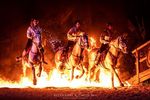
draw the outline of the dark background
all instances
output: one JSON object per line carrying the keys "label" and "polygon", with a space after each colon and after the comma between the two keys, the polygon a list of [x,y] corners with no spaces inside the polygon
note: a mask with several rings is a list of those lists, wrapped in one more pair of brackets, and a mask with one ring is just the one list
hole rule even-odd
{"label": "dark background", "polygon": [[[150,21],[148,8],[149,10],[149,0],[52,0],[21,0],[23,1],[17,0],[19,1],[13,0],[14,1],[6,0],[2,0],[0,4],[0,10],[1,14],[0,19],[1,27],[0,25],[1,31],[0,37],[3,39],[7,39],[11,37],[18,36],[18,34],[25,34],[24,32],[20,33],[15,32],[17,31],[23,26],[28,26],[31,18],[35,17],[40,19],[41,23],[41,25],[46,26],[42,28],[47,28],[47,30],[53,30],[55,34],[57,32],[56,31],[60,33],[65,33],[70,28],[72,24],[75,20],[80,20],[83,24],[82,28],[89,33],[92,31],[96,31],[99,32],[94,34],[99,34],[100,32],[98,31],[102,31],[104,26],[106,22],[112,22],[117,30],[121,33],[123,32],[127,32],[129,20],[134,26],[134,28],[139,28],[137,24],[141,24],[142,20],[141,22],[142,16],[144,22],[146,33],[145,38],[142,40],[146,41],[150,39],[148,34],[150,30],[149,29],[149,23]],[[134,33],[136,38],[137,36],[141,41],[140,37],[141,33]],[[139,29],[135,30],[138,31]]]}
{"label": "dark background", "polygon": [[[128,35],[128,45],[129,51],[133,50],[138,46],[150,39],[150,19],[149,12],[150,0],[72,0],[46,0],[17,0],[19,1],[13,0],[1,0],[0,3],[0,42],[0,77],[13,80],[16,80],[20,77],[15,77],[21,73],[20,69],[19,64],[15,62],[15,56],[20,55],[25,46],[26,42],[26,31],[29,24],[31,18],[35,17],[39,19],[41,27],[45,29],[51,33],[54,37],[63,40],[61,41],[66,41],[66,36],[65,34],[73,24],[74,21],[79,20],[82,22],[81,26],[90,36],[94,36],[98,40],[100,34],[105,26],[106,22],[112,22],[116,30],[121,34],[127,31]],[[143,27],[140,31],[140,29],[142,24],[142,17],[144,22],[145,32]],[[49,54],[47,58],[52,59],[52,58]],[[45,33],[48,34],[50,33]]]}

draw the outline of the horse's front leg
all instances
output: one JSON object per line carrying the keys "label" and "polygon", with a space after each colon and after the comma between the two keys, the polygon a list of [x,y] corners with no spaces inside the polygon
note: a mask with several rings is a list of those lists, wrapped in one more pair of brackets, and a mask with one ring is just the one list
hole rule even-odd
{"label": "horse's front leg", "polygon": [[76,78],[77,79],[81,78],[84,74],[85,70],[84,72],[83,65],[81,63],[79,66],[79,70],[83,71],[81,73],[81,75],[77,75]]}
{"label": "horse's front leg", "polygon": [[91,69],[90,66],[88,66],[87,73],[87,81],[90,82],[90,73],[91,75],[90,70]]}
{"label": "horse's front leg", "polygon": [[88,81],[91,82],[93,77],[93,67],[89,68],[88,69]]}
{"label": "horse's front leg", "polygon": [[83,66],[84,73],[82,74],[84,74],[85,72],[86,76],[85,80],[87,81],[88,79],[88,63],[85,63]]}
{"label": "horse's front leg", "polygon": [[24,61],[22,61],[23,69],[23,77],[26,77],[26,66]]}
{"label": "horse's front leg", "polygon": [[37,83],[35,72],[35,68],[31,62],[30,65],[32,69],[32,75],[33,79],[32,77],[33,81],[33,85],[36,85]]}
{"label": "horse's front leg", "polygon": [[111,70],[112,76],[111,74],[112,78],[112,85],[114,89],[114,77],[115,75],[118,80],[120,85],[120,86],[124,86],[121,81],[113,66],[111,66]]}
{"label": "horse's front leg", "polygon": [[111,76],[112,88],[114,88],[114,71],[111,71]]}
{"label": "horse's front leg", "polygon": [[100,76],[99,78],[100,72],[100,66],[96,65],[95,64],[95,68],[93,73],[94,81],[99,82],[100,80]]}
{"label": "horse's front leg", "polygon": [[75,79],[74,78],[74,72],[75,66],[72,66],[71,73],[71,80]]}
{"label": "horse's front leg", "polygon": [[39,67],[39,71],[37,75],[39,78],[41,76],[42,68],[42,63],[40,63]]}
{"label": "horse's front leg", "polygon": [[113,66],[113,68],[114,74],[117,78],[121,87],[125,86],[124,85],[121,81],[121,79],[120,79],[118,74],[116,72],[114,68]]}

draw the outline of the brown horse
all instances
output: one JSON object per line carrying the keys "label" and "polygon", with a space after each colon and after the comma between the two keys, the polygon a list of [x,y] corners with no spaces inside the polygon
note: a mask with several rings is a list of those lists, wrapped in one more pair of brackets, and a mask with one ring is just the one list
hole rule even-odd
{"label": "brown horse", "polygon": [[[118,75],[115,70],[115,67],[117,63],[117,59],[120,57],[118,56],[120,51],[124,52],[122,53],[127,53],[127,48],[126,44],[122,41],[122,37],[120,36],[118,37],[112,41],[111,41],[109,45],[110,47],[105,57],[104,61],[100,61],[96,66],[95,62],[96,58],[99,52],[98,53],[98,48],[96,48],[90,51],[89,56],[89,71],[88,78],[91,82],[91,78],[93,74],[95,79],[93,80],[96,80],[96,73],[99,72],[100,72],[100,67],[102,67],[106,69],[108,70],[106,71],[110,71],[111,75],[112,88],[113,87],[114,89],[114,75],[115,75],[120,84],[120,86],[124,86],[123,85]],[[101,73],[98,73],[98,77],[99,75]]]}

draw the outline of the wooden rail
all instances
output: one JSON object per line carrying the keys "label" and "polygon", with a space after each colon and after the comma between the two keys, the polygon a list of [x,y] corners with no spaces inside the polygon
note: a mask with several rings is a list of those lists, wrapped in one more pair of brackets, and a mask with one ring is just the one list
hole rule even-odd
{"label": "wooden rail", "polygon": [[[136,69],[136,75],[129,79],[129,83],[134,84],[138,84],[143,81],[147,79],[148,78],[150,78],[150,69],[147,70],[140,73],[139,69],[140,67],[140,65],[142,62],[147,60],[147,56],[146,56],[142,58],[138,57],[141,55],[139,55],[139,51],[143,49],[145,47],[149,45],[150,45],[150,39],[149,41],[140,46],[131,52],[135,55],[136,59],[136,63],[135,61]],[[146,77],[143,77],[144,76]]]}
{"label": "wooden rail", "polygon": [[142,82],[150,78],[150,69],[144,71],[140,73],[139,74],[139,81],[137,79],[137,75],[135,75],[127,81],[129,82],[129,83],[133,85],[135,85],[139,84],[139,82]]}
{"label": "wooden rail", "polygon": [[138,51],[143,48],[149,44],[150,44],[150,39],[149,41],[140,46],[131,52],[134,53],[137,51]]}

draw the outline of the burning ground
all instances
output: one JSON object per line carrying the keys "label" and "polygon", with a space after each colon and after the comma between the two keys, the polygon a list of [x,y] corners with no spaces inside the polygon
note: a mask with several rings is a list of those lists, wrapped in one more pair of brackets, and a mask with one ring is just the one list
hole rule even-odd
{"label": "burning ground", "polygon": [[2,100],[6,99],[7,100],[19,99],[24,100],[41,100],[58,99],[88,99],[109,100],[149,100],[150,98],[150,87],[148,86],[137,86],[133,87],[129,87],[119,88],[116,90],[114,90],[106,88],[96,88],[90,87],[77,89],[75,88],[50,88],[52,87],[44,88],[24,88],[23,89],[17,88],[1,88],[0,91],[0,99]]}

